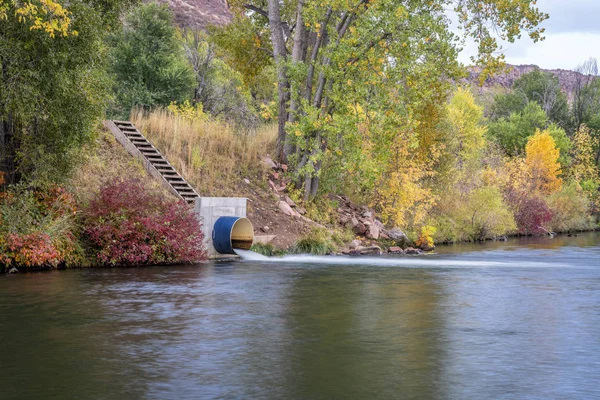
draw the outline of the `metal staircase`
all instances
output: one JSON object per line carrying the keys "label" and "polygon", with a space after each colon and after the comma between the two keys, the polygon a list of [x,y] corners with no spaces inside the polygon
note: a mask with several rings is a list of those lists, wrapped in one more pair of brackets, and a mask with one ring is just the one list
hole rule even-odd
{"label": "metal staircase", "polygon": [[142,134],[131,122],[127,121],[108,120],[103,123],[132,156],[141,160],[149,173],[160,180],[171,192],[188,203],[194,203],[196,198],[200,197],[193,187],[180,175],[166,159]]}

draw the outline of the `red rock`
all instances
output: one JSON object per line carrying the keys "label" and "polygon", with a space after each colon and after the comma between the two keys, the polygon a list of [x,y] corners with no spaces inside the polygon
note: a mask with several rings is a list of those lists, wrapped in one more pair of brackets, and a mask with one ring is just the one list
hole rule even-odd
{"label": "red rock", "polygon": [[363,224],[359,222],[358,224],[353,227],[353,231],[358,234],[361,235],[365,234],[367,230],[367,227]]}
{"label": "red rock", "polygon": [[404,254],[404,250],[401,248],[397,246],[393,246],[388,249],[388,251],[389,253],[394,254]]}
{"label": "red rock", "polygon": [[279,180],[280,176],[278,172],[274,171],[271,172],[271,177],[275,180]]}

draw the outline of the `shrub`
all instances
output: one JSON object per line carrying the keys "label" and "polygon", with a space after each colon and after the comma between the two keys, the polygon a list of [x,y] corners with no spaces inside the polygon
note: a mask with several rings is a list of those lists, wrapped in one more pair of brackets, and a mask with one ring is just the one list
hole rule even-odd
{"label": "shrub", "polygon": [[590,215],[590,201],[579,185],[576,183],[571,183],[562,187],[562,190],[550,196],[548,203],[553,212],[553,217],[550,223],[553,230],[557,232],[566,232],[576,230],[583,230],[592,228],[594,224]]}
{"label": "shrub", "polygon": [[0,195],[0,265],[4,266],[29,267],[51,267],[81,265],[83,261],[83,251],[75,236],[76,228],[75,215],[77,211],[73,196],[62,188],[54,186],[43,189],[34,189],[21,185],[10,187],[8,191]]}
{"label": "shrub", "polygon": [[541,234],[547,231],[549,227],[549,224],[553,217],[553,212],[548,206],[545,200],[539,197],[522,197],[515,211],[515,220],[520,234]]}
{"label": "shrub", "polygon": [[333,253],[336,248],[330,237],[330,235],[328,231],[324,229],[313,229],[310,233],[302,237],[298,240],[290,247],[289,252],[297,254],[308,254],[323,255]]}
{"label": "shrub", "polygon": [[484,240],[508,233],[516,228],[513,215],[508,209],[502,198],[500,191],[495,187],[484,187],[473,190],[468,196],[462,212],[461,225],[470,239],[474,241]]}
{"label": "shrub", "polygon": [[432,249],[434,246],[434,241],[433,237],[436,233],[437,229],[432,226],[423,226],[420,235],[416,242],[417,246],[424,249]]}
{"label": "shrub", "polygon": [[92,245],[96,262],[105,265],[133,265],[184,262],[192,262],[206,259],[206,254],[203,248],[203,235],[200,229],[200,225],[187,203],[166,200],[158,193],[146,189],[138,179],[108,182],[101,189],[97,198],[90,203],[84,217],[85,229],[84,233]]}

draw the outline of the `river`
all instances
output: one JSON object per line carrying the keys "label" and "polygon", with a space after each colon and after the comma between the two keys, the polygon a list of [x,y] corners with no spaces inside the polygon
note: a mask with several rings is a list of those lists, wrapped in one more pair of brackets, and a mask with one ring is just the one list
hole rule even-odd
{"label": "river", "polygon": [[514,240],[503,243],[441,247],[436,255],[395,258],[293,258],[271,261],[248,261],[190,266],[70,270],[0,276],[0,399],[189,399],[222,398],[287,399],[600,399],[600,233],[589,233],[581,236]]}

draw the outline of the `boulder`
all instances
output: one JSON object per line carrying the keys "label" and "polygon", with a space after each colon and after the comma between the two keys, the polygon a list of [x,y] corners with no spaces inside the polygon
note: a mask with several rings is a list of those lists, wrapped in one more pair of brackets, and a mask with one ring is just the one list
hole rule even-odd
{"label": "boulder", "polygon": [[278,206],[280,211],[289,216],[299,216],[299,214],[292,209],[285,201],[279,201]]}
{"label": "boulder", "polygon": [[274,171],[271,172],[271,177],[275,180],[279,180],[280,178],[280,176],[278,172]]}
{"label": "boulder", "polygon": [[353,216],[350,220],[351,227],[353,228],[357,226],[360,222],[359,221],[356,217]]}
{"label": "boulder", "polygon": [[301,207],[297,207],[296,210],[299,214],[303,215],[307,212],[305,208]]}
{"label": "boulder", "polygon": [[296,207],[297,206],[295,202],[288,196],[285,196],[284,199],[287,204],[292,207]]}
{"label": "boulder", "polygon": [[373,214],[370,210],[369,210],[362,212],[362,216],[366,218],[372,218]]}
{"label": "boulder", "polygon": [[282,164],[281,167],[281,168],[283,172],[287,172],[288,170],[288,166],[286,164]]}
{"label": "boulder", "polygon": [[393,254],[404,254],[404,250],[401,248],[397,246],[393,246],[388,249],[388,253]]}
{"label": "boulder", "polygon": [[263,157],[263,164],[269,168],[275,169],[277,168],[277,164],[269,157],[265,157],[264,159]]}
{"label": "boulder", "polygon": [[386,232],[390,239],[394,240],[396,243],[400,244],[404,244],[408,242],[409,241],[407,237],[403,231],[396,227]]}
{"label": "boulder", "polygon": [[376,224],[372,224],[368,226],[368,229],[366,233],[366,237],[372,239],[376,240],[379,239],[380,233],[380,231],[379,226],[378,228]]}
{"label": "boulder", "polygon": [[362,246],[362,241],[355,239],[354,241],[353,239],[349,245],[350,250],[351,249],[355,249]]}
{"label": "boulder", "polygon": [[405,250],[405,254],[412,255],[416,255],[421,254],[424,252],[420,249],[417,249],[410,247]]}
{"label": "boulder", "polygon": [[367,229],[367,227],[363,224],[359,222],[357,225],[353,226],[353,230],[356,234],[363,235],[366,233]]}
{"label": "boulder", "polygon": [[379,246],[374,245],[372,246],[363,247],[361,246],[356,248],[357,252],[358,250],[361,255],[379,255],[383,252]]}

